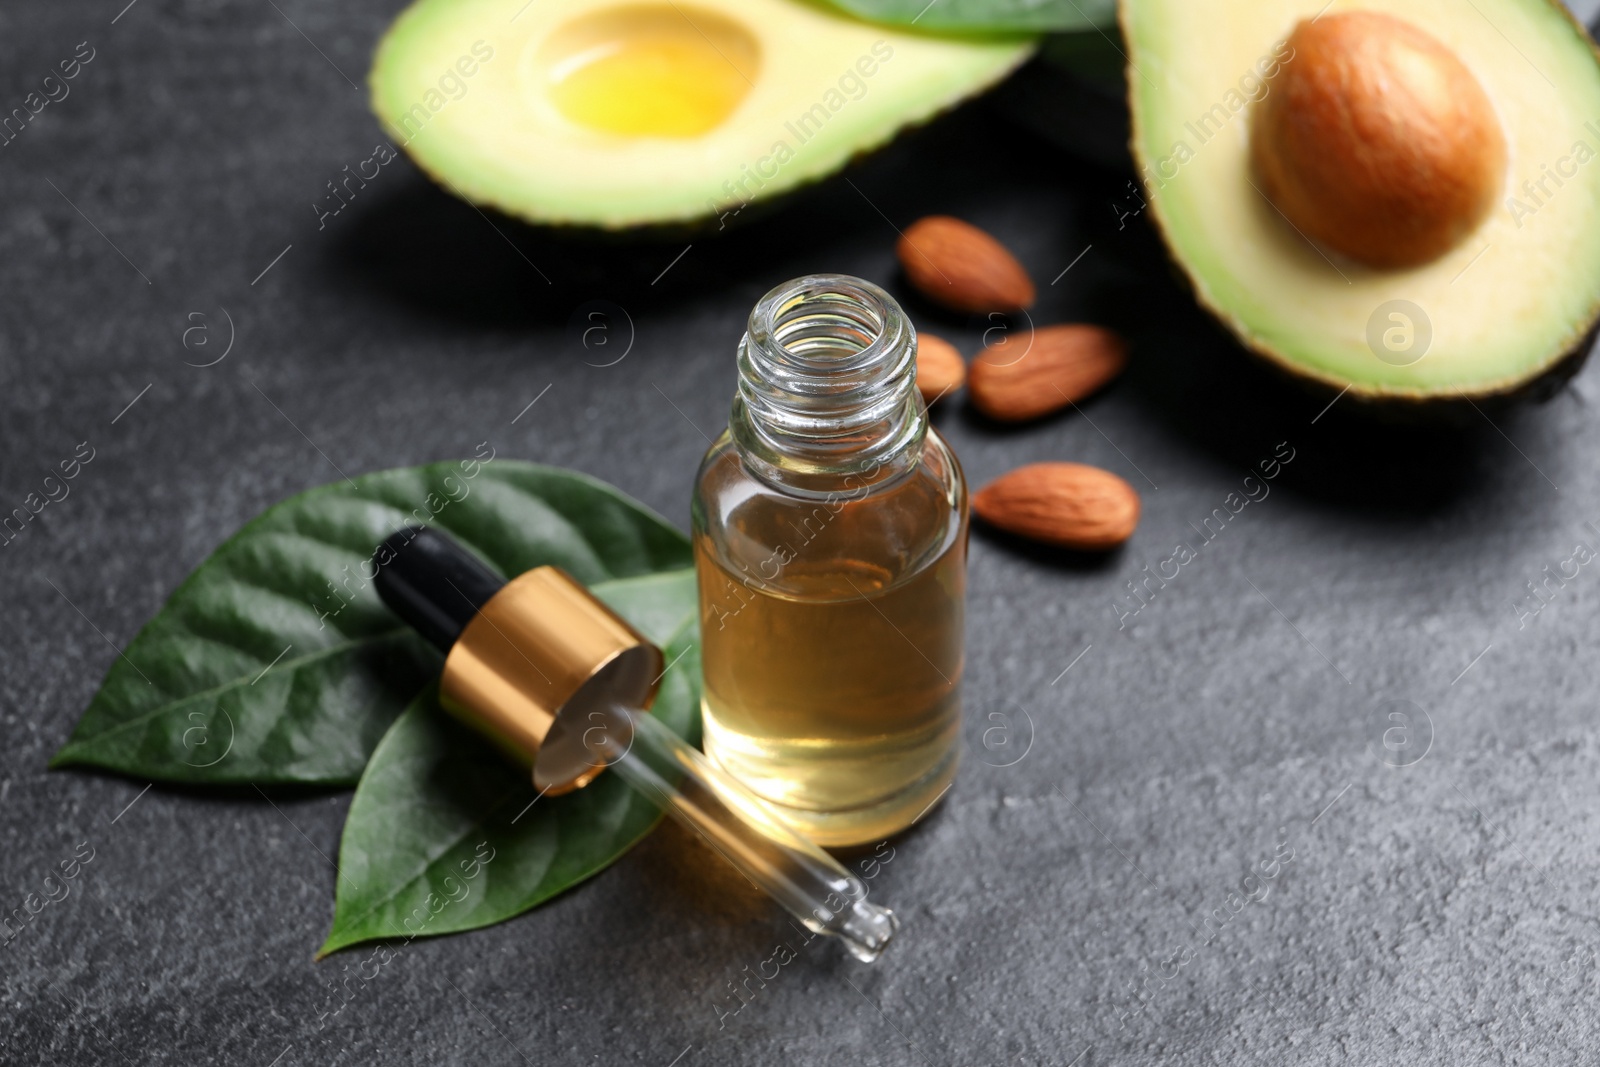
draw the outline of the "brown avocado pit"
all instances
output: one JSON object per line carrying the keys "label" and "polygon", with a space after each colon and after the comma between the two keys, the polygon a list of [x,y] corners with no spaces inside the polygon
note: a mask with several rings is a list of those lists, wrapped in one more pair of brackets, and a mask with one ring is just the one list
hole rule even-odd
{"label": "brown avocado pit", "polygon": [[1497,114],[1481,84],[1453,52],[1434,37],[1404,20],[1374,11],[1350,11],[1299,22],[1287,41],[1293,58],[1276,70],[1250,119],[1250,162],[1264,195],[1305,236],[1356,261],[1375,268],[1398,269],[1429,263],[1454,248],[1479,225],[1496,202],[1506,172],[1506,140]]}

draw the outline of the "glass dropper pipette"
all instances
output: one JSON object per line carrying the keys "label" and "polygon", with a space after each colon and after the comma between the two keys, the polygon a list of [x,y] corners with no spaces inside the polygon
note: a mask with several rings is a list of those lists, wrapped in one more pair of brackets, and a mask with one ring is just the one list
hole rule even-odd
{"label": "glass dropper pipette", "polygon": [[872,961],[890,941],[899,923],[888,908],[868,902],[866,885],[821,849],[794,831],[764,801],[645,711],[665,671],[661,652],[572,578],[554,567],[538,567],[506,583],[452,538],[430,528],[408,527],[387,538],[374,555],[378,593],[389,607],[447,654],[439,688],[442,705],[532,768],[534,784],[549,796],[585,787],[609,767],[641,795],[688,827],[812,932],[839,937],[858,960]]}

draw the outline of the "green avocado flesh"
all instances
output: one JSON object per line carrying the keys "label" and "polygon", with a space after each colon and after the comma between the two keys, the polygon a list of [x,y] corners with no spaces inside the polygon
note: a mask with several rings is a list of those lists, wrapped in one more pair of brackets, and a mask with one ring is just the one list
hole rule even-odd
{"label": "green avocado flesh", "polygon": [[801,0],[651,0],[611,3],[588,0],[419,0],[401,15],[379,46],[370,78],[373,108],[386,130],[423,169],[458,196],[534,222],[617,228],[721,217],[839,170],[853,157],[1003,78],[1032,52],[1032,37],[937,38],[867,24]]}
{"label": "green avocado flesh", "polygon": [[[1133,149],[1157,225],[1202,302],[1250,349],[1300,376],[1374,400],[1428,401],[1513,395],[1583,352],[1600,305],[1600,63],[1585,32],[1552,0],[1368,0],[1236,0],[1212,5],[1183,0],[1123,0]],[[1264,94],[1263,78],[1294,58],[1284,42],[1300,20],[1351,10],[1377,10],[1410,22],[1451,49],[1483,87],[1502,124],[1508,149],[1507,172],[1496,205],[1478,228],[1441,257],[1418,268],[1371,270],[1318,248],[1299,235],[1259,190],[1249,163],[1250,104]],[[1406,354],[1409,346],[1432,335],[1419,359]]]}

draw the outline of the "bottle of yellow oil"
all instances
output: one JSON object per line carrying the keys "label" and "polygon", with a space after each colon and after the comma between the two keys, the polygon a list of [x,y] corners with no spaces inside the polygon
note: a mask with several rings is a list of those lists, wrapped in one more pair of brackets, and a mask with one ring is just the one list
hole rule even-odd
{"label": "bottle of yellow oil", "polygon": [[697,479],[692,512],[703,638],[705,749],[711,758],[779,810],[788,823],[821,845],[839,847],[879,840],[919,819],[948,787],[957,767],[968,513],[965,481],[954,454],[931,426],[915,384],[916,334],[895,301],[875,285],[847,276],[811,276],[780,285],[758,302],[739,350],[739,382],[728,429],[706,454]]}

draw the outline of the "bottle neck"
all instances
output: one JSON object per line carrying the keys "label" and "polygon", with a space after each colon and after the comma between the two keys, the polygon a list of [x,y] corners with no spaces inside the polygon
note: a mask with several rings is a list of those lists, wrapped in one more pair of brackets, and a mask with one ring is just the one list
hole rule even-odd
{"label": "bottle neck", "polygon": [[739,381],[729,431],[744,463],[756,476],[783,491],[803,495],[868,490],[896,482],[918,465],[927,431],[926,409],[915,385],[916,333],[895,300],[875,285],[844,275],[814,275],[790,281],[772,290],[754,307],[738,353]]}

